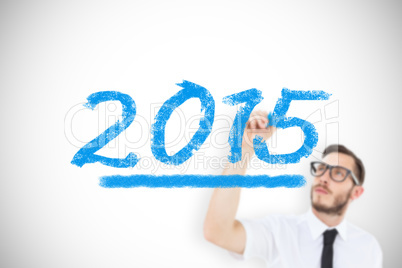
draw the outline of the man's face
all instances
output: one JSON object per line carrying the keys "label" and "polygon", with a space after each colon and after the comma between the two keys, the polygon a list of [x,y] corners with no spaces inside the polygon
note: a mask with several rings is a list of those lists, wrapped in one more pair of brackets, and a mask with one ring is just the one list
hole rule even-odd
{"label": "man's face", "polygon": [[[355,186],[350,174],[344,182],[336,182],[330,178],[329,168],[321,177],[315,177],[311,192],[312,205],[315,210],[329,214],[339,215],[343,214],[351,200],[357,198],[361,193],[356,192],[356,188],[362,186]],[[327,155],[322,161],[333,166],[341,166],[353,171],[355,165],[354,160],[350,155],[334,152]]]}

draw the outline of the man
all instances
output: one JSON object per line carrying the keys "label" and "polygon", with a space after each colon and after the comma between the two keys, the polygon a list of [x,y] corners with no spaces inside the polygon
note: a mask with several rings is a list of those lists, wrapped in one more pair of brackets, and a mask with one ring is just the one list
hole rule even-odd
{"label": "man", "polygon": [[[352,201],[358,199],[364,192],[363,186],[365,171],[362,161],[343,145],[333,145],[326,148],[324,152],[322,161],[316,161],[310,165],[314,179],[311,194],[312,209],[302,216],[270,216],[256,220],[239,220],[235,219],[240,197],[240,188],[223,189],[219,188],[214,190],[204,224],[204,235],[207,240],[234,253],[233,255],[246,259],[253,257],[260,257],[267,262],[268,267],[288,267],[293,268],[304,267],[313,268],[317,267],[332,268],[382,267],[382,251],[376,239],[371,235],[348,222],[344,219],[347,209]],[[223,175],[234,174],[245,175],[249,159],[254,152],[251,141],[257,134],[267,140],[276,130],[272,127],[266,128],[268,121],[266,112],[256,112],[251,115],[246,127],[242,149],[242,163],[230,164],[223,170]]]}

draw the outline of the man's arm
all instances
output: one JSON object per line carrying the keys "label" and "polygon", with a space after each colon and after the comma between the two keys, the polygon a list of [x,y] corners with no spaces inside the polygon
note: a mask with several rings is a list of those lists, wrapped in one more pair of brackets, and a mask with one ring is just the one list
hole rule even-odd
{"label": "man's arm", "polygon": [[[204,224],[204,235],[207,240],[223,248],[237,253],[242,254],[245,248],[246,238],[245,230],[242,224],[238,221],[235,218],[239,203],[241,188],[216,188],[212,195]],[[245,175],[247,167],[248,157],[245,161],[243,156],[242,159],[243,165],[230,163],[223,171],[223,175],[237,174],[241,175]]]}
{"label": "man's arm", "polygon": [[[216,188],[213,192],[204,224],[204,235],[207,240],[221,247],[239,254],[243,254],[246,242],[246,234],[243,225],[235,219],[239,203],[241,188]],[[275,129],[273,127],[265,128],[268,121],[266,112],[256,112],[251,114],[250,119],[247,124],[243,138],[242,153],[242,160],[234,164],[230,162],[224,170],[222,175],[231,175],[235,174],[242,175],[246,174],[247,167],[251,157],[254,153],[252,141],[256,135],[261,135],[264,139],[268,139],[273,133]]]}

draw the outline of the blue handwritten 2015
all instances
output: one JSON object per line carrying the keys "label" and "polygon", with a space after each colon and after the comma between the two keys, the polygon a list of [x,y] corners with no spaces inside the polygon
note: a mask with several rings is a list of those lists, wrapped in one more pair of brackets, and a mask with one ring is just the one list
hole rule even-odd
{"label": "blue handwritten 2015", "polygon": [[[188,81],[177,84],[183,88],[163,104],[155,118],[155,122],[152,126],[151,131],[152,136],[151,145],[152,153],[157,160],[169,165],[180,165],[189,159],[203,144],[211,132],[214,120],[215,102],[210,92],[205,88]],[[271,188],[276,187],[300,187],[306,184],[302,175],[289,175],[273,176],[265,175],[247,176],[233,175],[229,176],[207,175],[167,175],[161,176],[136,174],[128,176],[105,176],[100,178],[100,185],[107,188],[152,187],[263,187]],[[258,136],[252,141],[256,155],[261,160],[272,164],[279,163],[285,164],[292,163],[298,163],[302,157],[308,157],[318,142],[318,134],[313,124],[296,117],[285,117],[292,100],[328,100],[330,95],[323,91],[292,91],[284,88],[269,119],[269,124],[279,128],[300,127],[304,133],[304,143],[298,150],[290,154],[276,155],[271,155],[262,137]],[[86,164],[99,162],[104,165],[119,168],[133,167],[141,160],[133,153],[129,153],[125,159],[106,157],[94,154],[114,139],[132,123],[136,114],[136,106],[134,101],[129,95],[114,91],[104,91],[91,94],[87,99],[86,107],[93,109],[100,103],[108,101],[119,101],[122,105],[122,121],[118,121],[80,149],[74,156],[71,163],[80,167]],[[199,123],[199,128],[187,145],[171,157],[167,154],[165,146],[165,130],[167,122],[175,109],[191,98],[198,98],[201,103],[201,112],[204,112],[204,116]],[[246,123],[254,107],[263,100],[261,92],[255,88],[224,97],[223,103],[233,106],[238,104],[245,103],[237,112],[228,140],[231,150],[228,159],[232,164],[241,160],[241,145]]]}

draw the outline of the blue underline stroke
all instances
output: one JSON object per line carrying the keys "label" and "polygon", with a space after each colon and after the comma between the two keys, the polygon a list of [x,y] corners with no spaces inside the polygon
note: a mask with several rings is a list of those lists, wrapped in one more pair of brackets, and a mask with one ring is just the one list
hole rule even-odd
{"label": "blue underline stroke", "polygon": [[104,176],[100,177],[99,182],[99,186],[106,188],[131,188],[138,187],[161,188],[180,188],[184,187],[197,188],[230,188],[234,187],[253,188],[261,187],[270,188],[284,187],[289,188],[298,188],[306,185],[306,179],[301,175],[281,175],[277,176],[259,175],[159,175],[138,174],[125,176],[120,175]]}

